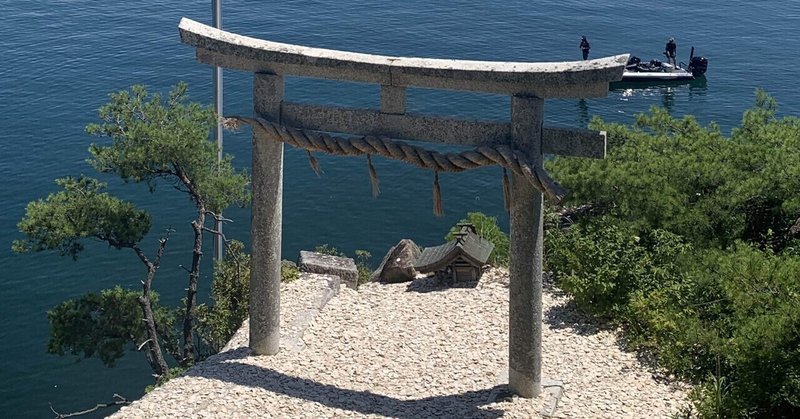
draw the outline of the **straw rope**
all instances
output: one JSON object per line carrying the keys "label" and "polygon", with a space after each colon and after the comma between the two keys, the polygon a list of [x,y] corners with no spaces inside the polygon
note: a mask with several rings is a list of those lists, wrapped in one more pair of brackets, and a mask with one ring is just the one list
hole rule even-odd
{"label": "straw rope", "polygon": [[[504,145],[484,146],[458,153],[444,153],[428,150],[399,141],[383,137],[369,136],[349,138],[336,137],[325,133],[288,127],[260,118],[235,116],[223,119],[224,126],[234,130],[244,123],[249,125],[265,134],[271,140],[283,142],[307,151],[313,169],[319,174],[319,168],[310,152],[322,152],[337,155],[351,156],[376,155],[409,163],[419,167],[429,169],[438,172],[458,172],[493,165],[498,165],[523,177],[555,203],[561,203],[567,191],[550,178],[541,166],[533,165],[523,152]],[[378,191],[374,168],[369,160],[371,178],[373,182],[373,194]]]}

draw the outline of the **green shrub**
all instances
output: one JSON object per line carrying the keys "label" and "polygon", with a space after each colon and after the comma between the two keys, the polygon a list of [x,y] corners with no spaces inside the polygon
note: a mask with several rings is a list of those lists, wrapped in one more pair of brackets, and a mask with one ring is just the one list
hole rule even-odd
{"label": "green shrub", "polygon": [[370,268],[368,263],[371,257],[371,253],[365,250],[355,250],[356,260],[356,265],[358,273],[358,284],[360,285],[368,282],[372,274],[372,269]]}
{"label": "green shrub", "polygon": [[[497,266],[508,266],[510,254],[509,245],[509,238],[507,234],[502,231],[498,225],[496,217],[491,217],[479,212],[469,212],[466,218],[460,220],[458,223],[469,223],[473,225],[480,236],[494,244],[494,248],[487,261],[489,264]],[[445,240],[449,241],[455,238],[454,234],[460,232],[460,227],[454,225],[445,237]]]}
{"label": "green shrub", "polygon": [[797,117],[777,118],[775,101],[763,92],[758,91],[755,106],[744,114],[742,123],[727,139],[716,124],[702,127],[691,115],[676,120],[665,109],[653,108],[649,114],[637,115],[635,125],[631,127],[594,120],[590,127],[608,132],[609,152],[606,160],[559,157],[547,161],[546,165],[553,177],[569,190],[567,205],[578,206],[591,203],[597,210],[634,224],[642,230],[662,229],[680,235],[696,246],[726,248],[741,239],[780,251],[800,234],[800,230],[791,228],[800,212],[800,164],[800,121]]}
{"label": "green shrub", "polygon": [[331,246],[327,244],[323,244],[315,247],[315,252],[323,254],[335,256],[340,257],[346,257],[346,254],[340,251],[335,247]]}
{"label": "green shrub", "polygon": [[202,304],[197,307],[198,330],[202,340],[210,347],[214,354],[223,348],[248,316],[249,302],[250,256],[244,252],[244,244],[238,241],[232,241],[228,247],[223,260],[216,262],[211,291],[211,305]]}
{"label": "green shrub", "polygon": [[706,380],[705,391],[701,390],[696,393],[699,410],[711,406],[722,411],[724,417],[751,415],[757,417],[797,417],[800,413],[800,282],[800,257],[780,255],[739,244],[729,251],[710,251],[703,255],[688,273],[693,281],[714,289],[712,293],[693,292],[689,297],[695,299],[690,304],[694,324],[716,334],[716,340],[709,342],[692,342],[689,337],[684,339],[689,344],[701,345],[710,343],[708,350],[718,361],[709,365],[701,365],[706,372],[727,380],[726,395],[721,406],[713,388],[713,381]]}
{"label": "green shrub", "polygon": [[633,230],[607,218],[601,218],[586,226],[576,225],[569,230],[547,231],[547,261],[561,287],[573,296],[578,306],[589,312],[604,316],[624,326],[629,344],[653,353],[660,365],[678,376],[698,383],[692,394],[697,412],[703,417],[791,417],[800,414],[800,282],[800,257],[789,254],[776,254],[740,244],[726,250],[698,250],[690,255],[688,247],[676,235],[657,230],[639,239]]}
{"label": "green shrub", "polygon": [[145,393],[148,393],[172,379],[179,377],[184,373],[190,368],[184,367],[179,366],[177,367],[173,367],[168,370],[166,374],[159,378],[158,382],[152,384],[145,387]]}
{"label": "green shrub", "polygon": [[585,225],[575,225],[568,230],[552,228],[547,231],[545,245],[547,268],[553,271],[554,277],[563,290],[571,294],[579,307],[588,312],[624,322],[628,318],[629,301],[635,292],[649,292],[675,275],[675,258],[686,252],[688,248],[679,237],[665,231],[657,230],[648,234],[643,240],[633,228],[627,227],[608,217],[604,217]]}
{"label": "green shrub", "polygon": [[300,271],[298,267],[293,262],[282,261],[281,268],[281,282],[287,283],[292,282],[300,278]]}
{"label": "green shrub", "polygon": [[648,294],[641,293],[632,301],[632,312],[646,332],[640,341],[656,351],[660,364],[683,377],[699,382],[692,394],[698,412],[704,417],[790,417],[800,415],[800,286],[796,278],[800,277],[800,257],[777,255],[739,244],[729,251],[714,250],[703,252],[686,264],[683,279]]}
{"label": "green shrub", "polygon": [[648,114],[637,115],[634,127],[593,120],[591,128],[608,131],[609,158],[597,160],[558,157],[545,163],[555,179],[570,190],[567,205],[591,210],[581,212],[581,220],[567,231],[549,219],[545,247],[547,264],[563,287],[584,310],[607,316],[625,327],[628,343],[655,354],[659,364],[673,373],[697,383],[691,396],[700,417],[800,417],[800,241],[800,229],[795,227],[800,208],[800,121],[797,117],[776,118],[777,103],[762,91],[757,92],[755,106],[744,113],[741,124],[727,139],[715,123],[702,128],[693,117],[672,118],[666,110],[655,108]]}

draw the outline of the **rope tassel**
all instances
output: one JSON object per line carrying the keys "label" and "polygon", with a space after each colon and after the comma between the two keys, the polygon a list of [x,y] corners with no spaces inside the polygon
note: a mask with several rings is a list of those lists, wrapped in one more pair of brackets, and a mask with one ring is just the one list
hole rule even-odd
{"label": "rope tassel", "polygon": [[369,171],[370,180],[372,188],[372,194],[376,199],[380,195],[379,182],[376,171],[371,160],[371,155],[367,154],[368,167]]}
{"label": "rope tassel", "polygon": [[440,189],[438,171],[434,171],[435,174],[433,188],[433,211],[434,215],[440,217],[444,215],[442,205],[441,193]]}
{"label": "rope tassel", "polygon": [[510,182],[507,171],[504,167],[503,169],[503,175],[502,184],[503,190],[504,206],[506,211],[509,212],[511,204],[511,195]]}
{"label": "rope tassel", "polygon": [[312,169],[318,177],[321,177],[322,172],[319,166],[319,164],[317,160],[312,154],[310,151],[306,150],[310,165]]}

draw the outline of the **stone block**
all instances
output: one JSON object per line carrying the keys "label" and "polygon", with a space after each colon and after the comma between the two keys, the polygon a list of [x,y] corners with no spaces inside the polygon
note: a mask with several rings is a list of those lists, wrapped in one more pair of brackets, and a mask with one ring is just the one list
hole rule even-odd
{"label": "stone block", "polygon": [[337,275],[346,286],[352,289],[357,289],[358,283],[358,271],[353,259],[344,257],[335,256],[308,251],[301,251],[298,265],[300,270],[304,272],[332,275]]}

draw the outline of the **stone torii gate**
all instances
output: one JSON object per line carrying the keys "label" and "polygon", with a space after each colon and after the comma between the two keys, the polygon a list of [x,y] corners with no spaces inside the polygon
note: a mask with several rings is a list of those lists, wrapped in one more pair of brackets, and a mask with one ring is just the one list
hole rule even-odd
{"label": "stone torii gate", "polygon": [[[544,98],[586,98],[607,96],[609,82],[621,80],[627,54],[587,61],[547,63],[492,62],[380,56],[278,43],[234,34],[183,18],[178,26],[182,42],[196,48],[197,60],[207,64],[254,73],[254,118],[233,118],[253,125],[252,164],[253,202],[251,226],[252,256],[250,286],[250,347],[255,354],[268,355],[279,352],[280,284],[283,176],[283,141],[307,150],[314,166],[311,150],[346,155],[377,155],[400,160],[437,171],[460,171],[495,163],[511,171],[508,201],[510,214],[509,387],[515,394],[531,398],[541,393],[541,367],[543,194],[558,202],[565,193],[542,169],[543,154],[551,154],[603,158],[606,150],[605,133],[586,130],[543,128]],[[511,95],[511,116],[509,124],[406,114],[406,87],[420,87]],[[284,101],[284,79],[286,75],[380,84],[380,110],[360,110],[326,106],[293,104]],[[469,146],[476,149],[456,154],[431,152],[390,138]],[[330,132],[363,136],[353,139],[332,137]]]}

